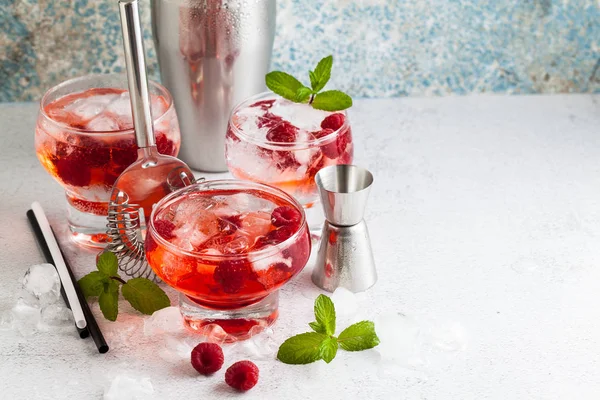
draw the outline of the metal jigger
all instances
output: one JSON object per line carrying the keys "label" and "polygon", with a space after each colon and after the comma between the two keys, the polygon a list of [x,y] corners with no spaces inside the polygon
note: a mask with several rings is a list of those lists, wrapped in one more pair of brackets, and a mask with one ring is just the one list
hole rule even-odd
{"label": "metal jigger", "polygon": [[324,224],[316,264],[312,273],[312,280],[319,287],[332,293],[337,287],[343,287],[353,292],[361,292],[373,286],[377,280],[377,275],[367,227],[363,218],[364,212],[371,186],[373,182],[373,176],[368,170],[352,165],[338,165],[324,168],[319,171],[315,178],[325,215],[326,220]]}

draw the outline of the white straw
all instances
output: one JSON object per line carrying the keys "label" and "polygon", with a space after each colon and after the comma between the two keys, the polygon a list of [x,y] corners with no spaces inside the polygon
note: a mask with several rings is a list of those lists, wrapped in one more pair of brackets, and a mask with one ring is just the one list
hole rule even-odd
{"label": "white straw", "polygon": [[31,206],[47,244],[53,259],[65,292],[76,323],[76,326],[81,329],[86,328],[86,321],[77,295],[57,242],[44,211],[39,202],[33,202]]}

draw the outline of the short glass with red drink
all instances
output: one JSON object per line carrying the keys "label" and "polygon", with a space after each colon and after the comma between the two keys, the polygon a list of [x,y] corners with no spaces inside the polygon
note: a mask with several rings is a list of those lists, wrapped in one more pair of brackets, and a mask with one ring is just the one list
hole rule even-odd
{"label": "short glass with red drink", "polygon": [[148,222],[145,247],[148,263],[162,280],[180,292],[180,308],[186,324],[191,329],[204,334],[207,327],[219,326],[228,337],[242,339],[273,323],[278,314],[278,289],[303,269],[308,260],[311,248],[310,237],[302,206],[290,195],[276,188],[248,181],[228,180],[216,180],[196,183],[169,194],[156,205]]}
{"label": "short glass with red drink", "polygon": [[[106,241],[106,220],[108,204],[112,186],[119,175],[137,159],[137,152],[126,76],[119,74],[89,75],[69,80],[49,90],[42,98],[35,133],[35,147],[38,158],[45,169],[62,185],[66,192],[69,226],[76,242],[89,246],[102,247]],[[177,156],[180,145],[180,133],[177,117],[171,96],[165,87],[150,81],[149,86],[151,95],[152,109],[157,146],[160,153]]]}
{"label": "short glass with red drink", "polygon": [[235,178],[249,180],[275,186],[294,196],[306,209],[309,214],[311,228],[322,223],[323,219],[321,209],[317,210],[321,218],[319,221],[312,221],[310,209],[319,198],[314,177],[319,170],[327,166],[352,163],[354,149],[351,129],[346,111],[331,112],[314,109],[311,105],[291,102],[271,92],[266,92],[250,98],[238,105],[231,114],[226,139],[226,158],[229,170]]}

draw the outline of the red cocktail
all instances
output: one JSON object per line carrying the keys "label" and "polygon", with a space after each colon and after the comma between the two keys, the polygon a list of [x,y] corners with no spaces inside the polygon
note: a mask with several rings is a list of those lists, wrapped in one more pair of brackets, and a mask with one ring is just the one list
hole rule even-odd
{"label": "red cocktail", "polygon": [[[42,98],[35,136],[36,153],[42,165],[65,189],[68,202],[70,228],[78,242],[89,245],[101,245],[105,240],[107,206],[113,184],[122,171],[137,159],[137,147],[135,141],[127,82],[125,76],[115,75],[92,75],[70,80],[50,89]],[[180,134],[177,118],[171,97],[167,90],[160,85],[151,82],[150,86],[154,124],[159,152],[176,157],[180,146]]]}
{"label": "red cocktail", "polygon": [[226,138],[226,157],[229,170],[236,178],[250,180],[275,186],[294,196],[304,207],[309,208],[317,198],[317,190],[314,178],[316,173],[323,167],[340,164],[351,164],[353,160],[353,148],[351,128],[345,111],[329,112],[315,109],[307,104],[294,103],[273,93],[267,92],[249,99],[237,106],[232,113]]}
{"label": "red cocktail", "polygon": [[231,180],[200,182],[166,196],[155,208],[148,224],[146,243],[146,257],[151,267],[162,280],[182,293],[181,311],[189,327],[201,331],[206,324],[216,323],[233,336],[244,337],[254,325],[267,326],[277,318],[277,289],[303,269],[309,257],[311,245],[303,209],[292,197],[277,189],[256,183]]}

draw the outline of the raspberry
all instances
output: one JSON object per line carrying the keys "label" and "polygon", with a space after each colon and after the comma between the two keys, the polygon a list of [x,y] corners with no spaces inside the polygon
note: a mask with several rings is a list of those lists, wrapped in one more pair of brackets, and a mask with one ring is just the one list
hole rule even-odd
{"label": "raspberry", "polygon": [[266,110],[272,107],[275,101],[275,99],[271,99],[273,100],[264,100],[256,102],[249,106],[250,107],[260,107],[265,110]]}
{"label": "raspberry", "polygon": [[266,235],[258,239],[254,249],[259,249],[268,245],[275,245],[283,242],[292,236],[297,230],[297,226],[287,225],[289,226],[282,226],[275,230],[271,231]]}
{"label": "raspberry", "polygon": [[342,127],[344,123],[345,119],[344,115],[340,113],[335,113],[337,114],[332,114],[326,117],[321,123],[321,128],[326,129],[331,129],[335,131]]}
{"label": "raspberry", "polygon": [[57,159],[54,163],[58,177],[67,185],[81,187],[89,185],[91,178],[91,169],[82,162],[84,161],[69,157],[65,159]]}
{"label": "raspberry", "polygon": [[110,148],[94,138],[90,137],[82,136],[79,141],[80,147],[74,147],[74,150],[71,154],[72,157],[76,157],[77,159],[82,161],[87,165],[91,167],[99,167],[104,166],[110,162]]}
{"label": "raspberry", "polygon": [[225,382],[231,387],[241,391],[246,391],[255,386],[258,381],[259,375],[259,369],[255,364],[248,360],[244,360],[235,363],[228,368],[225,374]]}
{"label": "raspberry", "polygon": [[311,178],[313,178],[320,169],[322,169],[325,163],[325,159],[322,152],[321,151],[317,151],[313,156],[310,161],[309,166],[307,169],[307,176]]}
{"label": "raspberry", "polygon": [[301,165],[296,159],[291,151],[274,151],[275,155],[271,157],[276,160],[275,164],[279,170],[283,171],[289,168],[297,168]]}
{"label": "raspberry", "polygon": [[175,238],[173,231],[176,227],[173,223],[167,220],[158,220],[154,221],[154,227],[157,233],[162,237],[167,240],[169,240]]}
{"label": "raspberry", "polygon": [[[349,129],[345,130],[346,131],[339,132],[336,139],[322,146],[321,149],[325,156],[331,159],[335,159],[341,156],[344,152],[349,143],[352,141],[350,131]],[[317,137],[322,137],[333,132],[331,129],[324,129],[324,130],[312,133]]]}
{"label": "raspberry", "polygon": [[282,118],[269,112],[268,112],[263,115],[264,116],[259,116],[257,120],[257,124],[258,128],[266,127],[268,128],[272,128],[278,125],[283,122]]}
{"label": "raspberry", "polygon": [[137,160],[137,148],[134,137],[129,139],[124,139],[119,141],[112,147],[111,154],[113,162],[123,169],[120,172]]}
{"label": "raspberry", "polygon": [[156,143],[159,153],[166,155],[169,155],[174,156],[175,154],[175,145],[173,141],[167,138],[166,134],[161,134],[159,133],[156,138]]}
{"label": "raspberry", "polygon": [[257,279],[263,285],[266,290],[268,290],[286,281],[291,275],[291,270],[289,266],[281,261],[270,266],[267,270],[262,276]]}
{"label": "raspberry", "polygon": [[273,226],[279,227],[289,225],[295,226],[299,226],[302,218],[301,214],[298,210],[293,207],[287,206],[280,206],[273,211],[271,215],[271,222]]}
{"label": "raspberry", "polygon": [[191,352],[191,361],[192,365],[200,374],[205,375],[211,374],[221,369],[224,362],[224,355],[221,348],[218,344],[205,342],[197,345]]}
{"label": "raspberry", "polygon": [[251,266],[247,260],[234,260],[230,261],[221,261],[214,271],[213,278],[222,288],[225,293],[232,294],[239,292],[245,284],[247,280],[251,278],[252,274]]}
{"label": "raspberry", "polygon": [[296,136],[298,129],[287,121],[284,121],[279,124],[269,129],[266,136],[266,139],[271,142],[284,143],[291,143],[296,140]]}

